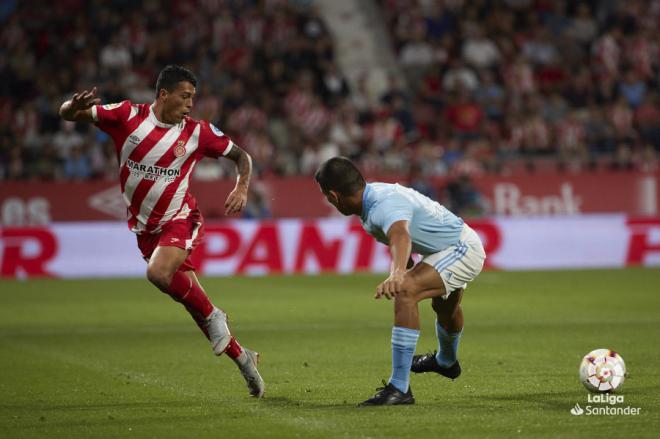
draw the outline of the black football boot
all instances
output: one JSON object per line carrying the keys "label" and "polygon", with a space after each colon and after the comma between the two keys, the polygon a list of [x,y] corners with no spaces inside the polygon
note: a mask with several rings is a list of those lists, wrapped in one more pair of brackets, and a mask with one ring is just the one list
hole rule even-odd
{"label": "black football boot", "polygon": [[375,396],[359,404],[358,407],[392,405],[397,405],[414,404],[415,400],[409,386],[407,393],[400,392],[397,388],[390,384],[383,382],[384,386],[377,389]]}
{"label": "black football boot", "polygon": [[411,371],[415,373],[434,372],[453,380],[460,376],[461,370],[459,362],[457,361],[449,367],[444,367],[438,364],[436,358],[436,351],[423,355],[414,355],[411,367]]}

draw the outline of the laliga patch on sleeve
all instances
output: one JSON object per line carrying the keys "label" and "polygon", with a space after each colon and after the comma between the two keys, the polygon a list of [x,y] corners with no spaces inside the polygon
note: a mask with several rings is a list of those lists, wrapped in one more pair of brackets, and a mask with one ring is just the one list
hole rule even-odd
{"label": "laliga patch on sleeve", "polygon": [[211,123],[209,123],[209,125],[212,131],[215,135],[219,137],[223,137],[225,136],[223,132],[221,130]]}
{"label": "laliga patch on sleeve", "polygon": [[120,107],[122,104],[122,102],[118,103],[116,103],[106,104],[101,107],[106,110],[111,110]]}

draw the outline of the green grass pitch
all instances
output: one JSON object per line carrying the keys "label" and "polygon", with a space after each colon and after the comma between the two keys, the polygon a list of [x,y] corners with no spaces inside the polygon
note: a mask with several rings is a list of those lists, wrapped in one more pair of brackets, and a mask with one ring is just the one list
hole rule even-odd
{"label": "green grass pitch", "polygon": [[[370,396],[390,372],[391,302],[373,300],[374,287],[384,276],[298,276],[202,279],[211,298],[230,313],[232,329],[242,343],[262,353],[261,371],[268,385],[264,400],[250,399],[241,376],[229,358],[216,358],[184,309],[150,286],[146,280],[0,281],[0,437],[5,438],[193,438],[442,437],[591,437],[616,434],[621,437],[660,437],[660,269],[651,269],[536,272],[485,272],[468,288],[463,303],[467,322],[459,353],[464,371],[456,382],[434,375],[411,376],[411,385],[417,401],[414,406],[357,409],[355,404]],[[625,358],[630,376],[622,389],[626,405],[642,408],[639,416],[572,416],[568,411],[577,403],[587,406],[587,393],[577,381],[578,364],[585,353],[600,347],[615,349]],[[430,303],[421,304],[422,332],[417,352],[436,348]]]}

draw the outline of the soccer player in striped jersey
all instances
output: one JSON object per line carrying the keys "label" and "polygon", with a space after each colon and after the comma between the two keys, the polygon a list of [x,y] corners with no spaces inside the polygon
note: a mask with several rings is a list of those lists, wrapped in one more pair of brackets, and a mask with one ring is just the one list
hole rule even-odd
{"label": "soccer player in striped jersey", "polygon": [[[342,214],[359,216],[364,230],[380,242],[389,246],[392,258],[389,277],[376,287],[375,298],[394,299],[394,325],[392,331],[392,373],[388,383],[371,398],[359,404],[365,406],[413,404],[414,399],[409,383],[410,372],[435,372],[454,380],[462,373],[457,357],[457,349],[463,326],[463,314],[460,304],[464,289],[481,271],[485,260],[485,253],[478,235],[461,219],[441,205],[414,190],[397,184],[367,183],[355,165],[348,158],[336,157],[325,161],[314,175],[328,201]],[[429,298],[437,317],[435,325],[439,348],[436,352],[424,355],[414,355],[420,329],[418,302]],[[424,258],[415,266],[410,256],[414,251]]]}
{"label": "soccer player in striped jersey", "polygon": [[127,206],[129,227],[137,236],[138,247],[148,262],[146,276],[151,283],[183,305],[209,340],[215,355],[227,354],[238,366],[247,383],[251,396],[260,397],[264,395],[264,383],[257,369],[258,354],[241,346],[232,335],[228,327],[226,314],[212,304],[198,281],[190,254],[203,238],[203,218],[189,189],[190,177],[196,163],[204,157],[215,159],[223,158],[235,161],[238,177],[235,186],[224,203],[226,214],[238,213],[245,207],[252,168],[251,157],[211,123],[192,119],[189,115],[192,108],[198,79],[184,67],[170,65],[161,71],[157,80],[155,101],[150,104],[136,104],[129,101],[101,105],[95,89],[78,93],[61,105],[60,116],[69,121],[93,123],[113,139],[119,166],[119,177],[122,196]]}

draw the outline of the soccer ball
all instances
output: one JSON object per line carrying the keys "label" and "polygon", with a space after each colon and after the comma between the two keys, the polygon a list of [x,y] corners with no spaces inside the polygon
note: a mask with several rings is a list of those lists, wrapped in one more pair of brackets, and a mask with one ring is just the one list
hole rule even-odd
{"label": "soccer ball", "polygon": [[623,384],[626,374],[625,364],[623,358],[617,353],[608,349],[596,349],[588,354],[584,357],[580,366],[579,375],[580,381],[590,392],[599,393],[604,393],[611,392],[618,388]]}

